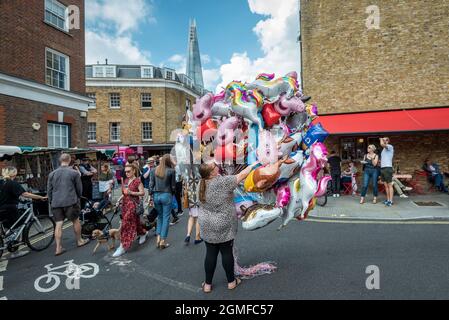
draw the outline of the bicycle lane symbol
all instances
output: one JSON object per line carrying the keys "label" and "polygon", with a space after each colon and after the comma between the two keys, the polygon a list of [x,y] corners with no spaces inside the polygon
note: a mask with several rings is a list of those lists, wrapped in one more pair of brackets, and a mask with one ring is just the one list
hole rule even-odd
{"label": "bicycle lane symbol", "polygon": [[93,278],[99,273],[99,266],[94,263],[85,263],[78,265],[74,263],[74,260],[64,261],[64,264],[58,267],[52,267],[53,264],[49,264],[43,267],[47,269],[47,273],[37,278],[34,283],[34,286],[37,291],[43,293],[47,293],[53,291],[58,288],[61,282],[60,276],[66,277],[65,284],[68,290],[80,289],[80,282],[81,278]]}

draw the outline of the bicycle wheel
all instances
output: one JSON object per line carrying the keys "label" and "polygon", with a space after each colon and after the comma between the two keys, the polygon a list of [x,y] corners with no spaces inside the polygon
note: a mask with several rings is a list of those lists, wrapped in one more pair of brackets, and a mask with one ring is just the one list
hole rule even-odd
{"label": "bicycle wheel", "polygon": [[46,216],[40,216],[30,222],[26,227],[24,231],[24,240],[27,245],[31,249],[35,251],[41,251],[49,247],[52,243],[54,239],[55,223],[50,217]]}
{"label": "bicycle wheel", "polygon": [[317,205],[324,207],[327,203],[327,194],[325,194],[322,196],[317,198]]}
{"label": "bicycle wheel", "polygon": [[[47,274],[39,277],[35,280],[34,286],[37,291],[43,293],[47,293],[52,291],[56,289],[60,284],[60,279],[57,275],[51,274]],[[42,287],[41,284],[42,280],[46,280],[42,283]]]}

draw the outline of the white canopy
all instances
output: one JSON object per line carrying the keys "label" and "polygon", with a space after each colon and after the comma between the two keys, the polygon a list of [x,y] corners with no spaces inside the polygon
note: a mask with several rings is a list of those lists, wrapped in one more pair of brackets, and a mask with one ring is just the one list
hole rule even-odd
{"label": "white canopy", "polygon": [[0,145],[0,157],[2,157],[6,155],[13,155],[17,153],[22,153],[22,149],[16,146],[10,146]]}

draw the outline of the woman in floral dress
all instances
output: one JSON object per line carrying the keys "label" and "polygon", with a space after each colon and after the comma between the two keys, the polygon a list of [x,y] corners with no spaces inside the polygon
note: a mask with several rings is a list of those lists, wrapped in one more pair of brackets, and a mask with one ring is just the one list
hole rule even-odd
{"label": "woman in floral dress", "polygon": [[125,167],[126,178],[122,187],[123,196],[118,200],[122,202],[122,222],[120,230],[121,242],[120,246],[113,255],[113,257],[118,257],[124,254],[128,250],[129,250],[137,234],[140,235],[139,244],[143,244],[145,242],[148,232],[143,228],[137,211],[141,200],[145,193],[143,185],[138,175],[138,168],[132,164],[127,164]]}

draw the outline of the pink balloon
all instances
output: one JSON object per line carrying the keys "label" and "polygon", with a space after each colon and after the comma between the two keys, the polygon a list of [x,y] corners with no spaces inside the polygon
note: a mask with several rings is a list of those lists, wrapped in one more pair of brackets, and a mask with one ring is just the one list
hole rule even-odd
{"label": "pink balloon", "polygon": [[324,195],[325,194],[327,190],[327,186],[329,181],[332,180],[331,176],[327,175],[323,177],[318,181],[318,188],[314,196],[316,197],[320,197]]}
{"label": "pink balloon", "polygon": [[196,102],[193,106],[193,119],[202,123],[206,122],[212,115],[212,111],[211,109],[214,102],[214,95],[211,93],[207,93],[207,94],[199,99],[198,98]]}
{"label": "pink balloon", "polygon": [[276,206],[281,208],[286,206],[289,203],[291,195],[290,189],[288,185],[283,185],[275,190],[277,194],[276,202]]}
{"label": "pink balloon", "polygon": [[219,126],[217,133],[216,140],[219,146],[224,145],[225,145],[229,143],[232,143],[234,139],[234,131],[238,126],[240,122],[238,118],[236,117],[230,117],[222,122]]}
{"label": "pink balloon", "polygon": [[214,96],[213,103],[217,103],[216,102],[224,100],[226,94],[224,90],[222,91],[217,95]]}

